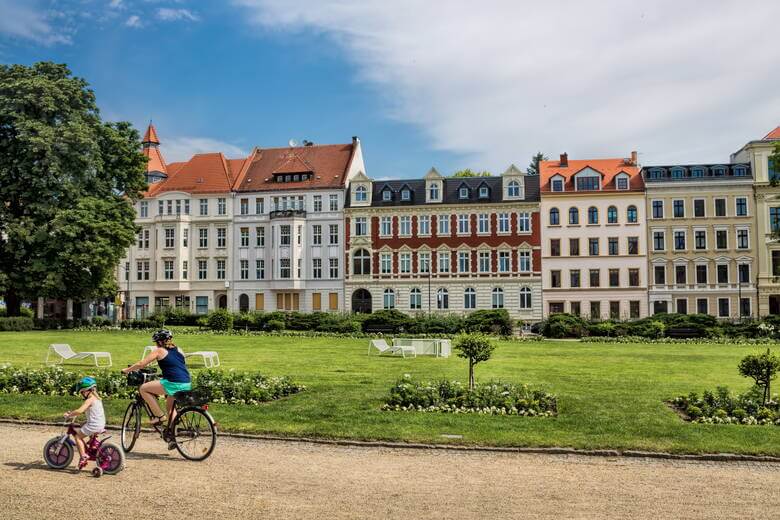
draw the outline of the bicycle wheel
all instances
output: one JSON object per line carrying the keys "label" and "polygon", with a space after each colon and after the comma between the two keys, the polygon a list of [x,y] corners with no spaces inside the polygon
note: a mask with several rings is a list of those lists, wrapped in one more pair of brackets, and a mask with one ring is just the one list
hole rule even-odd
{"label": "bicycle wheel", "polygon": [[140,415],[140,408],[137,403],[133,402],[129,404],[124,416],[120,437],[121,439],[121,446],[125,453],[129,453],[133,448],[140,433],[141,416]]}
{"label": "bicycle wheel", "polygon": [[98,450],[96,457],[96,465],[100,468],[107,474],[113,475],[124,469],[125,463],[125,455],[121,448],[114,443],[110,442],[103,442]]}
{"label": "bicycle wheel", "polygon": [[67,441],[60,443],[61,436],[50,439],[45,445],[43,451],[44,459],[47,465],[53,469],[63,469],[69,466],[72,461],[74,454],[74,447]]}
{"label": "bicycle wheel", "polygon": [[179,453],[186,459],[194,461],[202,461],[211,455],[216,443],[216,430],[213,420],[209,414],[200,408],[190,407],[178,411],[172,428],[173,440]]}

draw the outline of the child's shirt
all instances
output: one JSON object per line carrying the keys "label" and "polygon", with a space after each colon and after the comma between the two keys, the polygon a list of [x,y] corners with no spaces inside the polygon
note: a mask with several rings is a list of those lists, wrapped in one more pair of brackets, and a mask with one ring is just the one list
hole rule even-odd
{"label": "child's shirt", "polygon": [[94,432],[104,431],[106,422],[102,399],[96,398],[86,411],[85,414],[86,418],[86,422],[82,427]]}

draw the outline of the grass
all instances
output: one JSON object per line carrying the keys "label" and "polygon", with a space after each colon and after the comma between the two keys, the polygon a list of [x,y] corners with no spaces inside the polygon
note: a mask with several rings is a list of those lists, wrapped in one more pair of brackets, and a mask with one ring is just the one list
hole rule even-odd
{"label": "grass", "polygon": [[[379,411],[383,399],[396,379],[406,372],[419,380],[447,378],[467,381],[467,361],[454,356],[448,359],[421,357],[414,359],[366,357],[366,339],[196,335],[177,338],[184,350],[218,350],[225,369],[256,370],[268,375],[288,375],[308,387],[304,393],[260,406],[214,405],[210,408],[223,430],[302,436],[515,446],[567,446],[586,449],[611,448],[693,453],[720,452],[780,455],[780,428],[771,426],[702,425],[683,422],[663,401],[677,395],[727,385],[739,393],[749,388],[750,382],[737,374],[737,363],[743,356],[762,347],[720,345],[640,344],[594,344],[560,341],[526,343],[500,342],[492,360],[476,366],[476,380],[499,379],[539,385],[559,396],[559,416],[554,418],[534,418]],[[77,350],[105,350],[111,352],[117,369],[137,360],[148,341],[147,334],[132,332],[52,332],[0,333],[0,362],[40,367],[49,343],[69,343]],[[76,398],[0,394],[0,417],[56,420],[62,412],[78,403]],[[106,400],[109,421],[118,424],[128,401]],[[77,364],[71,369],[89,374],[90,366]],[[444,438],[443,434],[462,435],[462,439]]]}

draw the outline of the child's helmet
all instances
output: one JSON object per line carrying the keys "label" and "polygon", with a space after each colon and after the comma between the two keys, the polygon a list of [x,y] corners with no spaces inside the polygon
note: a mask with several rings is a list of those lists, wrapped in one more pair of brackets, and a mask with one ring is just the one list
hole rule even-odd
{"label": "child's helmet", "polygon": [[86,376],[79,381],[77,388],[79,392],[89,389],[96,388],[97,384],[95,378],[88,376]]}
{"label": "child's helmet", "polygon": [[173,334],[170,330],[166,329],[162,329],[152,334],[152,340],[155,342],[165,341],[169,340],[173,338]]}

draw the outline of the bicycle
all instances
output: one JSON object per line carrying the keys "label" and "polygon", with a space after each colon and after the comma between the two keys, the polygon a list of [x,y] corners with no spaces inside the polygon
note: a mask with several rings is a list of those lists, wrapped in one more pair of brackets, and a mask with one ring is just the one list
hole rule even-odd
{"label": "bicycle", "polygon": [[[193,461],[202,461],[210,456],[216,446],[216,424],[208,410],[208,396],[197,390],[185,391],[174,393],[174,420],[167,428],[160,424],[151,425],[164,441],[175,444],[176,449],[185,459]],[[144,410],[150,420],[155,417],[152,411],[138,390],[134,399],[128,406],[123,419],[120,439],[122,447],[126,453],[131,452],[141,432],[141,414]],[[157,378],[156,369],[147,368],[127,373],[127,385],[139,387],[144,383]]]}
{"label": "bicycle", "polygon": [[[111,436],[98,439],[98,434],[92,434],[85,442],[85,453],[90,461],[96,461],[96,466],[92,471],[93,477],[100,477],[104,473],[112,475],[119,473],[125,466],[125,456],[121,448],[112,442],[106,442]],[[76,436],[76,427],[74,423],[74,417],[64,423],[67,428],[66,432],[47,441],[43,450],[44,460],[50,468],[59,470],[68,467],[71,463],[76,450],[75,441],[71,438]]]}

